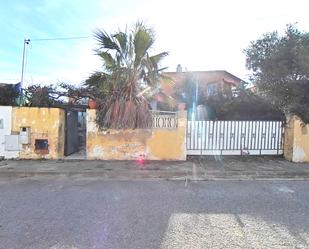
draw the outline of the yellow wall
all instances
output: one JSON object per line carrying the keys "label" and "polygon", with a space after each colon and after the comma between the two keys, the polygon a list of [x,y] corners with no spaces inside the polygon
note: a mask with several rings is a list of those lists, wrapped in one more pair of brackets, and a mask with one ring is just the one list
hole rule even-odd
{"label": "yellow wall", "polygon": [[[12,133],[19,134],[21,127],[30,127],[31,136],[29,145],[22,145],[20,153],[20,158],[25,159],[39,159],[43,158],[50,159],[58,159],[63,158],[64,154],[65,128],[65,111],[61,109],[57,108],[47,108],[25,107],[14,107],[12,114]],[[49,149],[47,153],[42,151],[35,151],[35,139],[48,139]]]}
{"label": "yellow wall", "polygon": [[287,126],[285,130],[285,138],[284,155],[286,159],[295,162],[309,162],[309,124],[305,125],[301,120],[301,119],[296,116],[292,116],[288,118]]}
{"label": "yellow wall", "polygon": [[287,160],[292,161],[293,159],[293,152],[294,134],[294,119],[292,118],[288,118],[287,121],[287,123],[285,127],[284,136],[284,156]]}
{"label": "yellow wall", "polygon": [[95,110],[87,110],[87,158],[90,159],[117,160],[135,160],[142,156],[149,160],[186,160],[186,112],[178,113],[178,128],[174,129],[146,129],[124,130],[115,130],[99,131],[95,123],[95,119],[96,115]]}

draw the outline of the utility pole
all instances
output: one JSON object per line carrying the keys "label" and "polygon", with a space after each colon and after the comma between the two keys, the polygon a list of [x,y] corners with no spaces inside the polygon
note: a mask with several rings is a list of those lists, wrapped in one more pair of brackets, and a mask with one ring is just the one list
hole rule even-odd
{"label": "utility pole", "polygon": [[24,76],[25,60],[26,48],[26,44],[27,46],[30,42],[30,39],[24,39],[23,49],[22,64],[21,80],[20,85],[20,91],[18,99],[19,105],[21,106],[23,102],[23,90]]}
{"label": "utility pole", "polygon": [[22,62],[22,66],[21,81],[21,89],[23,88],[24,74],[25,62],[25,58],[26,44],[27,46],[30,42],[30,39],[24,39],[23,52]]}

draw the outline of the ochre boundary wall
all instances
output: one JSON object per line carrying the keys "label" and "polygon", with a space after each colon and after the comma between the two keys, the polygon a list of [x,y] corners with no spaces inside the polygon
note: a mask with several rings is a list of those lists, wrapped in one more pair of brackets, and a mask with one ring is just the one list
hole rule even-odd
{"label": "ochre boundary wall", "polygon": [[[55,108],[24,107],[23,107],[13,107],[12,112],[12,134],[19,134],[22,128],[22,127],[29,128],[30,134],[30,139],[29,144],[23,144],[20,149],[19,156],[20,159],[62,159],[64,156],[65,130],[65,112],[63,109]],[[48,150],[37,150],[35,147],[35,143],[36,139],[46,139],[48,142]]]}
{"label": "ochre boundary wall", "polygon": [[186,160],[186,132],[187,116],[186,111],[177,112],[178,122],[177,128],[172,129],[168,128],[158,129],[149,129],[119,130],[111,129],[104,131],[99,130],[95,122],[96,116],[96,111],[92,109],[87,109],[87,141],[86,145],[87,155],[87,159],[114,160],[136,160],[141,157],[150,160]]}
{"label": "ochre boundary wall", "polygon": [[285,128],[284,152],[284,156],[287,160],[295,162],[309,162],[309,124],[307,124],[307,125],[302,122],[300,118],[294,115],[287,118],[287,124]]}

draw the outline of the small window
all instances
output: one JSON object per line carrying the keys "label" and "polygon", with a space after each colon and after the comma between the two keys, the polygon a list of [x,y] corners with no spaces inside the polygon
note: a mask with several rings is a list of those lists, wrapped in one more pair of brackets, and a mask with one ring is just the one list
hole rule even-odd
{"label": "small window", "polygon": [[35,150],[48,150],[48,140],[46,139],[36,139],[35,142]]}
{"label": "small window", "polygon": [[207,95],[210,96],[215,95],[217,92],[217,86],[214,84],[211,84],[207,85]]}
{"label": "small window", "polygon": [[4,120],[2,119],[0,119],[0,129],[4,129]]}

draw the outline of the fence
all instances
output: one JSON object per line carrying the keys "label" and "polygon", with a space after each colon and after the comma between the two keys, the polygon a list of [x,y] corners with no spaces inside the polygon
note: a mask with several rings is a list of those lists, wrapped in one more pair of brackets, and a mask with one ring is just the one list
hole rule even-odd
{"label": "fence", "polygon": [[257,155],[275,154],[276,155],[283,154],[283,134],[284,130],[283,126],[283,122],[279,121],[188,121],[187,126],[187,155],[242,155],[246,154]]}

